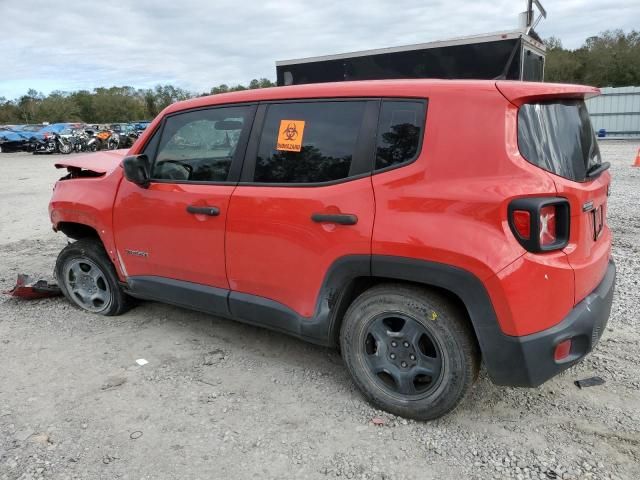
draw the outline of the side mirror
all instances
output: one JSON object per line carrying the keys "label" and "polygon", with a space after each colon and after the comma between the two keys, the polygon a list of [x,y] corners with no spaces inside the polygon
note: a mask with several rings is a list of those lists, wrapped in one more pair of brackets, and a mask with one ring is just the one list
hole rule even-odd
{"label": "side mirror", "polygon": [[133,155],[124,158],[122,162],[125,178],[129,181],[143,188],[148,188],[150,182],[149,161],[147,155]]}

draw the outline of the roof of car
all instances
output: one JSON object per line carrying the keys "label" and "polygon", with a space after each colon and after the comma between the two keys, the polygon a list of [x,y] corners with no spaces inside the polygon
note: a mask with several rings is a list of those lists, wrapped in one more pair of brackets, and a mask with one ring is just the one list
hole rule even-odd
{"label": "roof of car", "polygon": [[508,93],[515,96],[532,96],[550,94],[558,95],[563,93],[583,95],[598,95],[599,89],[592,87],[577,85],[514,81],[476,80],[411,79],[410,79],[394,80],[348,81],[342,82],[309,84],[246,90],[200,97],[175,103],[165,109],[164,114],[193,108],[197,108],[221,104],[309,98],[356,97],[388,96],[401,97],[414,97],[445,90],[453,91],[462,89],[466,91],[473,89],[484,90],[497,88],[508,97]]}

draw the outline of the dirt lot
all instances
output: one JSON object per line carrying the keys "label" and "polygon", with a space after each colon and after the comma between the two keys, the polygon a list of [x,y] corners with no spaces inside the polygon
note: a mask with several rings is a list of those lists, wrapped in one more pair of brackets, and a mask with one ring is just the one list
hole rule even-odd
{"label": "dirt lot", "polygon": [[[337,353],[271,332],[161,304],[144,303],[122,317],[105,318],[81,312],[61,298],[24,302],[0,295],[0,479],[124,479],[365,478],[369,479],[564,478],[640,479],[640,295],[640,168],[631,168],[639,143],[606,141],[601,146],[605,159],[613,164],[614,181],[608,218],[615,235],[614,253],[619,274],[612,317],[601,343],[586,361],[537,389],[496,388],[482,373],[472,393],[456,411],[440,421],[421,423],[403,420],[372,409],[357,393]],[[46,209],[53,182],[61,174],[52,167],[57,158],[22,154],[0,154],[0,290],[9,290],[18,272],[50,276],[55,259],[66,238],[51,232]],[[607,384],[579,391],[572,381],[594,375],[603,377]],[[377,427],[370,421],[378,415],[386,425]],[[142,357],[150,363],[140,367],[134,362]]]}

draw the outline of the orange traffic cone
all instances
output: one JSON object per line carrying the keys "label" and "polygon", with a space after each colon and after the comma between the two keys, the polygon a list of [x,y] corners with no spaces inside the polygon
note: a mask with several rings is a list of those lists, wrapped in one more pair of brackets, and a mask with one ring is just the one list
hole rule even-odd
{"label": "orange traffic cone", "polygon": [[640,150],[639,148],[634,164],[632,166],[636,167],[640,167]]}

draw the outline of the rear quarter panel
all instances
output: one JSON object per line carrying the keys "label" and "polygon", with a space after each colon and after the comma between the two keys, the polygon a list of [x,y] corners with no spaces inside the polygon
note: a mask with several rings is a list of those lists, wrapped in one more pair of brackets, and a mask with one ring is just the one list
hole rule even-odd
{"label": "rear quarter panel", "polygon": [[[372,254],[403,256],[455,266],[471,272],[485,284],[503,331],[512,335],[520,335],[540,330],[558,322],[573,306],[573,274],[564,253],[515,262],[527,253],[513,236],[507,223],[507,206],[513,198],[528,196],[556,196],[555,185],[549,174],[529,164],[519,154],[516,128],[517,108],[506,100],[493,84],[486,84],[483,88],[465,89],[462,84],[456,88],[425,90],[424,95],[429,98],[425,136],[421,153],[413,164],[372,176],[376,208],[372,247]],[[556,302],[546,302],[542,311],[536,298],[549,299],[556,295],[560,300]],[[541,319],[540,313],[549,314]]]}
{"label": "rear quarter panel", "polygon": [[[570,204],[571,220],[569,243],[564,250],[575,273],[575,303],[580,302],[596,288],[603,278],[606,272],[611,254],[612,234],[606,221],[607,211],[607,192],[611,179],[610,172],[605,172],[592,181],[578,183],[556,176],[555,181],[558,191],[558,195],[567,198]],[[604,222],[602,231],[596,240],[594,238],[594,219],[591,211],[584,211],[583,206],[591,201],[595,209],[602,205]]]}

